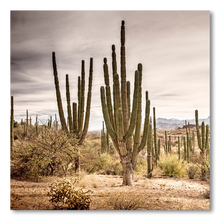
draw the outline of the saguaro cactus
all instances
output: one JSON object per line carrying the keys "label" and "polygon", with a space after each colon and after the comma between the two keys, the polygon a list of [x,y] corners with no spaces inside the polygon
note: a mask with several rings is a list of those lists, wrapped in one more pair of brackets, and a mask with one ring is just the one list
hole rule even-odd
{"label": "saguaro cactus", "polygon": [[117,72],[116,58],[115,45],[112,46],[112,59],[113,81],[113,104],[112,106],[111,91],[107,60],[108,59],[104,58],[104,63],[103,67],[104,71],[105,87],[103,85],[100,89],[102,108],[103,115],[107,130],[118,153],[120,157],[123,170],[123,185],[132,185],[132,174],[137,162],[139,152],[145,147],[147,138],[148,128],[150,109],[150,99],[149,101],[146,93],[146,104],[144,128],[142,140],[141,137],[141,122],[142,116],[141,112],[142,106],[142,90],[141,86],[142,82],[142,64],[138,64],[138,70],[135,71],[135,77],[132,109],[130,112],[130,83],[126,81],[125,38],[125,23],[126,22],[122,21],[121,30],[121,57],[120,61],[121,65],[121,87],[119,81],[119,76]]}
{"label": "saguaro cactus", "polygon": [[178,151],[178,157],[180,161],[181,152],[180,154],[180,137],[178,135],[178,149],[177,153]]}
{"label": "saguaro cactus", "polygon": [[11,110],[10,125],[10,140],[11,150],[12,150],[14,139],[14,103],[13,96],[11,96]]}

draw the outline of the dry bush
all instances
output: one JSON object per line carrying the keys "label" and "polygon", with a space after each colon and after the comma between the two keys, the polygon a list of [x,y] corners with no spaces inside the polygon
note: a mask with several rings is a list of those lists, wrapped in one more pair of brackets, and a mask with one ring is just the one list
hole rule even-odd
{"label": "dry bush", "polygon": [[133,192],[127,191],[122,191],[110,197],[107,203],[113,210],[137,210],[143,207],[143,203],[144,199],[138,194]]}
{"label": "dry bush", "polygon": [[197,178],[198,174],[198,166],[192,163],[188,163],[190,164],[187,164],[186,169],[187,174],[189,179],[193,179]]}
{"label": "dry bush", "polygon": [[162,170],[163,171],[163,175],[171,177],[185,177],[186,175],[185,164],[186,164],[183,160],[179,160],[177,155],[173,154],[174,155],[167,155],[163,157],[161,157],[159,162],[159,166]]}
{"label": "dry bush", "polygon": [[84,177],[80,179],[78,185],[83,188],[98,188],[99,186],[99,182],[96,175],[85,175]]}
{"label": "dry bush", "polygon": [[64,179],[60,181],[55,181],[51,184],[50,191],[48,194],[48,196],[52,197],[49,201],[54,205],[55,209],[60,209],[79,210],[89,210],[91,201],[89,193],[91,193],[91,191],[87,191],[85,192],[81,189],[77,189],[76,190],[75,185],[78,181],[77,179],[73,180]]}

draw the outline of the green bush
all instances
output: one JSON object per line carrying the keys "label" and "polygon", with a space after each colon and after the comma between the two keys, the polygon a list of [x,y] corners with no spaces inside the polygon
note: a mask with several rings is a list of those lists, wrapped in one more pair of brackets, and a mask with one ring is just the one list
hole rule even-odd
{"label": "green bush", "polygon": [[52,197],[49,201],[54,205],[55,209],[59,209],[80,210],[89,210],[91,201],[89,193],[92,191],[87,191],[85,192],[81,189],[76,189],[74,184],[78,182],[77,178],[73,181],[65,179],[64,179],[60,181],[55,181],[51,184],[50,191],[48,194],[48,196]]}
{"label": "green bush", "polygon": [[61,130],[57,131],[53,131],[52,129],[48,129],[43,132],[36,136],[35,136],[28,140],[24,141],[17,141],[14,145],[12,149],[11,158],[11,177],[20,177],[32,180],[37,181],[44,176],[55,175],[66,175],[69,169],[70,164],[73,162],[76,151],[76,139],[70,138]]}
{"label": "green bush", "polygon": [[185,167],[186,163],[182,160],[179,160],[177,155],[166,155],[168,156],[161,157],[159,162],[159,166],[162,170],[163,171],[163,175],[171,177],[182,177],[186,176],[186,171]]}
{"label": "green bush", "polygon": [[146,174],[147,170],[147,161],[146,157],[145,157],[141,155],[140,155],[138,160],[137,163],[137,164],[134,170],[134,173],[144,175],[142,174]]}

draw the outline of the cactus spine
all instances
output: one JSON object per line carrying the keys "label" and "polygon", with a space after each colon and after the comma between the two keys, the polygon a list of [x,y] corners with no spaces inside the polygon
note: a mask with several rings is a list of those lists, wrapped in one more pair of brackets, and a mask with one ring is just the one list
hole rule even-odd
{"label": "cactus spine", "polygon": [[10,125],[10,139],[11,151],[12,151],[14,139],[14,103],[13,96],[11,96],[11,110]]}
{"label": "cactus spine", "polygon": [[108,68],[107,60],[108,59],[104,58],[104,63],[103,67],[104,71],[104,75],[105,87],[103,85],[100,89],[102,108],[103,115],[107,130],[111,138],[115,148],[119,154],[121,161],[123,169],[123,185],[132,185],[132,174],[137,162],[139,152],[145,147],[147,138],[149,118],[150,106],[150,101],[146,96],[146,107],[144,127],[143,136],[141,141],[141,121],[142,117],[141,113],[142,103],[141,96],[142,98],[142,90],[141,86],[142,82],[142,64],[138,64],[138,67],[135,73],[134,92],[133,97],[132,110],[130,104],[130,83],[126,81],[126,71],[125,44],[125,23],[126,22],[122,21],[121,30],[121,57],[120,61],[121,65],[121,85],[119,81],[119,76],[117,72],[116,54],[114,44],[112,47],[112,59],[113,81],[113,103],[111,97],[111,91]]}

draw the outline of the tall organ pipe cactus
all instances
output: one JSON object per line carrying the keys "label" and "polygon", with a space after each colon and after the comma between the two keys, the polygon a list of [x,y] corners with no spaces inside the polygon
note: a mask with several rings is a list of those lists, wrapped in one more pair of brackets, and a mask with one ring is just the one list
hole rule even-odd
{"label": "tall organ pipe cactus", "polygon": [[156,126],[156,118],[155,107],[153,107],[153,118],[154,132],[154,141],[155,155],[155,164],[157,168],[158,158],[158,150],[157,141]]}
{"label": "tall organ pipe cactus", "polygon": [[[65,120],[64,113],[61,98],[61,92],[60,94],[58,75],[56,60],[55,56],[55,52],[53,52],[52,55],[54,78],[56,93],[58,109],[62,130],[71,135],[74,135],[78,140],[78,145],[82,145],[83,141],[84,141],[87,134],[88,130],[90,115],[91,103],[92,91],[93,69],[93,58],[90,58],[89,80],[88,85],[88,90],[86,108],[85,112],[85,62],[86,61],[82,60],[81,67],[81,76],[78,77],[78,106],[76,102],[72,102],[72,110],[71,107],[70,86],[69,81],[69,77],[67,73],[66,78],[66,91],[67,109],[68,119],[69,131]],[[78,156],[75,161],[75,167],[76,171],[79,170],[80,161]]]}
{"label": "tall organ pipe cactus", "polygon": [[[138,64],[138,68],[135,72],[135,77],[133,99],[132,108],[131,110],[130,91],[130,82],[126,81],[126,72],[125,43],[125,22],[122,20],[121,31],[121,54],[120,61],[121,81],[119,81],[119,75],[117,72],[117,67],[115,47],[113,44],[112,49],[112,59],[113,81],[113,86],[111,89],[107,60],[105,57],[103,66],[104,72],[104,77],[105,85],[100,88],[102,108],[103,115],[107,130],[120,157],[123,170],[123,185],[132,185],[132,174],[137,162],[139,152],[145,147],[147,138],[150,109],[150,102],[146,92],[146,104],[144,128],[142,140],[141,138],[142,106],[142,86],[141,88],[142,80],[142,64]],[[113,95],[111,98],[111,91],[112,90]]]}
{"label": "tall organ pipe cactus", "polygon": [[12,95],[11,98],[11,110],[10,125],[10,140],[11,150],[12,150],[14,139],[14,100]]}

